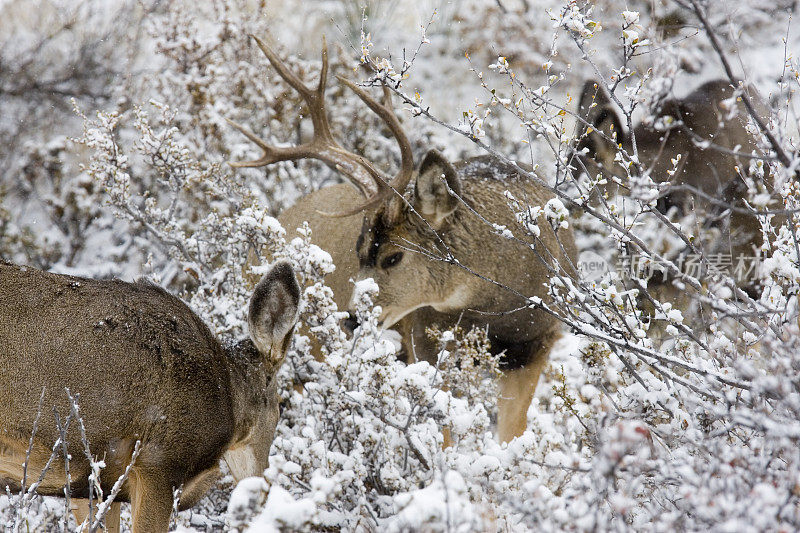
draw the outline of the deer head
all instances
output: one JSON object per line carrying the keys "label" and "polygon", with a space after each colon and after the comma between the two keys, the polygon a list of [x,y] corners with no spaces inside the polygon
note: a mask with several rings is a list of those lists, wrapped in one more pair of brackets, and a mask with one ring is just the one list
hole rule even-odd
{"label": "deer head", "polygon": [[459,213],[462,185],[458,173],[451,163],[433,149],[426,154],[417,171],[411,198],[392,197],[377,209],[366,214],[356,247],[359,263],[359,279],[373,278],[381,289],[376,302],[382,309],[381,321],[384,327],[391,327],[410,312],[425,306],[444,312],[462,308],[470,299],[468,294],[475,284],[468,273],[441,260],[447,255],[440,235],[449,235],[462,229]]}
{"label": "deer head", "polygon": [[[361,88],[345,78],[337,78],[383,120],[396,139],[401,153],[401,168],[394,178],[387,177],[362,156],[343,149],[331,134],[324,101],[328,62],[327,48],[323,38],[322,65],[319,82],[315,89],[309,88],[290,71],[273,50],[261,40],[254,36],[256,42],[279,75],[298,92],[309,107],[314,131],[312,140],[295,147],[276,147],[268,144],[244,127],[234,122],[228,121],[263,150],[262,156],[256,160],[230,163],[235,167],[259,167],[281,161],[311,158],[320,160],[345,175],[363,196],[364,201],[337,213],[324,213],[329,216],[342,217],[364,212],[364,229],[358,243],[360,268],[359,278],[373,277],[381,288],[379,303],[384,309],[384,325],[388,327],[413,310],[422,306],[453,307],[447,303],[460,299],[459,295],[439,284],[420,287],[420,272],[431,269],[429,257],[415,253],[406,253],[402,243],[416,243],[430,240],[436,231],[449,227],[459,203],[460,181],[452,165],[436,151],[429,151],[416,171],[410,144],[391,106],[390,91],[385,85],[383,102],[379,103]],[[412,200],[403,197],[406,187],[416,177]],[[437,278],[436,274],[426,275],[424,279]]]}

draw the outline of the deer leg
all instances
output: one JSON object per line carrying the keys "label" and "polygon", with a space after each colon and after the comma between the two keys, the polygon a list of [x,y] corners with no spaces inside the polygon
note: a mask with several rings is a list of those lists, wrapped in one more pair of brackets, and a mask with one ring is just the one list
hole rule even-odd
{"label": "deer leg", "polygon": [[498,411],[497,432],[500,442],[508,442],[523,433],[527,424],[527,411],[532,399],[540,376],[547,362],[550,351],[556,340],[560,337],[560,333],[556,331],[546,335],[544,339],[536,341],[530,349],[527,362],[521,367],[504,371],[500,379],[500,393],[498,401]]}
{"label": "deer leg", "polygon": [[[109,533],[119,533],[120,529],[120,519],[121,503],[114,501],[106,513],[104,519],[105,530]],[[76,520],[79,527],[89,515],[89,499],[75,498],[70,501],[70,508]],[[96,516],[97,508],[97,502],[92,501],[95,508],[94,516]],[[89,527],[92,525],[87,523]]]}
{"label": "deer leg", "polygon": [[86,519],[89,514],[89,504],[88,499],[72,498],[70,502],[70,509],[75,518],[79,529],[81,525]]}
{"label": "deer leg", "polygon": [[131,501],[132,533],[168,533],[173,506],[173,493],[171,484],[162,473],[150,470],[144,471],[132,469],[129,481]]}
{"label": "deer leg", "polygon": [[120,530],[120,526],[121,502],[114,501],[109,509],[106,514],[105,519],[105,523],[106,529],[108,533],[118,533]]}
{"label": "deer leg", "polygon": [[544,360],[539,364],[533,363],[519,369],[505,371],[500,380],[500,395],[498,403],[498,409],[497,432],[500,442],[508,442],[523,433],[526,428],[527,420],[527,411],[533,396],[537,382],[544,366]]}
{"label": "deer leg", "polygon": [[180,496],[180,500],[178,508],[180,511],[188,509],[194,506],[216,482],[221,477],[220,472],[217,466],[203,472],[184,484],[184,486]]}

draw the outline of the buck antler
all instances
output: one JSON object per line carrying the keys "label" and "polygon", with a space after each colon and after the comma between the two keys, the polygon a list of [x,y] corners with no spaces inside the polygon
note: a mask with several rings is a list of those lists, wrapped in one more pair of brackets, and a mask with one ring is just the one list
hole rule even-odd
{"label": "buck antler", "polygon": [[336,77],[351,90],[374,112],[384,121],[396,139],[401,152],[401,167],[394,179],[390,179],[362,156],[346,150],[336,141],[331,133],[324,100],[328,69],[328,54],[326,41],[323,35],[321,72],[316,90],[306,86],[264,42],[255,36],[251,35],[276,71],[291,87],[297,91],[308,106],[314,130],[312,140],[297,146],[280,147],[268,144],[245,127],[227,118],[229,123],[262,149],[263,155],[255,160],[229,163],[234,167],[262,167],[278,162],[310,158],[317,159],[345,175],[366,198],[364,203],[344,213],[337,213],[332,216],[348,216],[381,202],[396,190],[402,194],[413,175],[414,164],[411,146],[392,108],[390,90],[384,85],[384,103],[378,103],[368,93],[351,81],[339,76]]}

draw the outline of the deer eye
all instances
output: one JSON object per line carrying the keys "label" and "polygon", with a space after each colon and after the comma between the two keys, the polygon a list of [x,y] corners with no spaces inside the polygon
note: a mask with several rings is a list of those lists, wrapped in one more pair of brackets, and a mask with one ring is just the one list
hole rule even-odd
{"label": "deer eye", "polygon": [[403,252],[397,252],[383,259],[381,263],[381,268],[386,269],[390,268],[397,265],[401,260],[403,256]]}

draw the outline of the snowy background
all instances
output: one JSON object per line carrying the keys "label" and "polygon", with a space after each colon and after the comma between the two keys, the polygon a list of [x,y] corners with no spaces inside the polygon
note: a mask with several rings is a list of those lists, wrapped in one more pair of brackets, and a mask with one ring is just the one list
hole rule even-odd
{"label": "snowy background", "polygon": [[[394,344],[382,339],[365,293],[362,335],[352,342],[340,331],[323,275],[331,270],[330,259],[293,228],[280,228],[272,218],[304,193],[341,179],[313,160],[233,171],[226,162],[256,157],[255,147],[224,121],[230,117],[273,142],[293,143],[308,135],[309,125],[299,120],[299,98],[274,74],[248,34],[266,38],[305,80],[316,79],[322,35],[328,40],[333,73],[360,80],[381,78],[393,81],[409,102],[395,103],[417,157],[434,147],[453,160],[484,153],[484,145],[515,161],[527,163],[569,195],[576,191],[563,166],[568,146],[575,141],[577,100],[585,80],[622,81],[615,92],[625,106],[635,102],[633,121],[647,120],[664,98],[684,96],[703,82],[726,76],[690,1],[434,0],[286,0],[122,1],[0,0],[0,258],[60,273],[131,280],[144,275],[182,297],[224,338],[242,337],[252,278],[244,269],[249,250],[256,249],[264,262],[289,256],[304,287],[302,318],[312,338],[296,335],[281,374],[283,409],[268,471],[235,487],[228,476],[194,509],[174,517],[180,530],[439,531],[659,530],[790,531],[800,528],[800,342],[797,321],[798,261],[793,218],[768,231],[758,296],[732,305],[732,286],[723,279],[703,280],[702,287],[685,289],[688,301],[667,293],[651,315],[632,302],[630,284],[612,271],[554,291],[555,305],[569,330],[555,348],[528,414],[528,431],[510,443],[500,445],[492,434],[496,392],[487,374],[469,376],[479,385],[460,393],[447,385],[460,380],[423,362],[407,366],[396,361]],[[756,88],[773,112],[768,126],[790,163],[772,157],[777,150],[755,129],[774,183],[773,201],[790,211],[800,204],[797,114],[791,96],[798,89],[799,7],[794,0],[699,2],[736,75]],[[399,164],[394,143],[360,101],[331,80],[327,98],[333,127],[342,144],[387,167]],[[631,237],[577,211],[572,225],[582,255],[615,266],[622,260]],[[1,519],[20,530],[49,531],[65,527],[61,500],[44,498],[20,504],[19,494],[0,496]],[[666,253],[680,239],[644,215],[626,228],[652,250]],[[447,357],[490,359],[474,332],[439,332]],[[635,218],[647,201],[637,198],[609,212]],[[311,357],[311,342],[321,343],[329,357],[322,363]],[[442,450],[442,427],[451,427],[453,446]]]}

